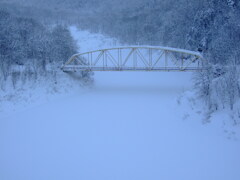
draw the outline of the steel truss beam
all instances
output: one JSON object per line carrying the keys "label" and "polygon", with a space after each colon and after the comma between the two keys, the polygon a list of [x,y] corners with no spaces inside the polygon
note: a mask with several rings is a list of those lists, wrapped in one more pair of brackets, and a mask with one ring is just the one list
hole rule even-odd
{"label": "steel truss beam", "polygon": [[186,50],[166,47],[150,46],[132,46],[128,47],[119,47],[92,51],[73,55],[62,67],[62,70],[67,72],[68,71],[200,71],[204,69],[203,65],[206,60],[202,56],[199,52],[197,52]]}

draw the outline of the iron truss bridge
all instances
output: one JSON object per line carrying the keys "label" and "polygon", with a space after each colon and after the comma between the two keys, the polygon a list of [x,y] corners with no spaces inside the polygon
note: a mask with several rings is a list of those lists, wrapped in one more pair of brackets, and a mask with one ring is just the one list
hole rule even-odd
{"label": "iron truss bridge", "polygon": [[205,60],[199,52],[197,52],[186,50],[174,48],[154,46],[129,46],[127,47],[119,47],[104,49],[97,50],[73,55],[61,68],[65,72],[88,71],[202,71],[204,68],[204,64]]}

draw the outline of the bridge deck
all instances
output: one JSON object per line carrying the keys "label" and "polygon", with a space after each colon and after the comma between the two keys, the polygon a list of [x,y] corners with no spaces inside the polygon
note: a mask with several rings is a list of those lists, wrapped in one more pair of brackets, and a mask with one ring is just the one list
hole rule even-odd
{"label": "bridge deck", "polygon": [[188,71],[192,72],[197,71],[201,71],[204,69],[202,68],[194,67],[190,67],[182,69],[181,69],[177,67],[151,67],[153,68],[145,67],[134,67],[136,68],[128,67],[90,67],[78,66],[74,65],[76,66],[65,66],[61,69],[65,72],[84,71],[168,71],[166,72],[175,71],[173,72],[180,71],[186,72]]}

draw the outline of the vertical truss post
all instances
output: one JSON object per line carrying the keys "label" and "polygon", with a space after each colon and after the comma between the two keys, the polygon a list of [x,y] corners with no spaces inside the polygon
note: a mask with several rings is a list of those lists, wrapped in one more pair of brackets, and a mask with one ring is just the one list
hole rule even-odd
{"label": "vertical truss post", "polygon": [[152,49],[149,49],[149,70],[151,70],[152,66]]}
{"label": "vertical truss post", "polygon": [[120,67],[120,52],[119,47],[117,50],[118,56],[117,60],[118,66],[119,69]]}
{"label": "vertical truss post", "polygon": [[90,54],[88,52],[87,56],[88,54],[87,63],[88,68],[90,65]]}
{"label": "vertical truss post", "polygon": [[181,69],[183,70],[184,61],[183,54],[181,57]]}
{"label": "vertical truss post", "polygon": [[120,63],[122,69],[122,49],[120,49]]}
{"label": "vertical truss post", "polygon": [[122,51],[120,47],[118,50],[118,61],[119,69],[123,68],[122,67]]}
{"label": "vertical truss post", "polygon": [[106,60],[105,58],[106,68],[108,64],[107,65],[108,61],[108,57],[107,50],[105,52],[105,56]]}
{"label": "vertical truss post", "polygon": [[106,66],[106,61],[105,63],[106,59],[106,54],[104,50],[102,51],[103,55],[103,66],[104,70]]}
{"label": "vertical truss post", "polygon": [[103,58],[102,56],[103,63],[102,61],[103,65],[103,70],[105,66],[105,53],[106,52],[102,51],[102,54]]}
{"label": "vertical truss post", "polygon": [[133,50],[133,66],[135,70],[137,67],[137,58],[136,49],[135,48],[131,49]]}
{"label": "vertical truss post", "polygon": [[93,60],[92,62],[93,58],[92,60],[92,51],[91,53],[90,57],[91,55],[90,60],[90,67],[92,67]]}
{"label": "vertical truss post", "polygon": [[167,69],[168,63],[168,53],[165,49],[164,51],[165,61],[165,71]]}

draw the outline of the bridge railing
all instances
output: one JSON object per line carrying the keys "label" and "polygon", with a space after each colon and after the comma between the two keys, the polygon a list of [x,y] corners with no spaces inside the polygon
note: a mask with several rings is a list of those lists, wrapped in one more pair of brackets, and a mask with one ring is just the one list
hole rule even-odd
{"label": "bridge railing", "polygon": [[180,49],[164,47],[146,46],[130,46],[128,47],[118,47],[106,49],[97,50],[78,54],[73,55],[62,67],[62,71],[82,71],[86,70],[91,71],[155,71],[198,71],[203,69],[204,63],[204,59],[200,53],[192,51]]}

